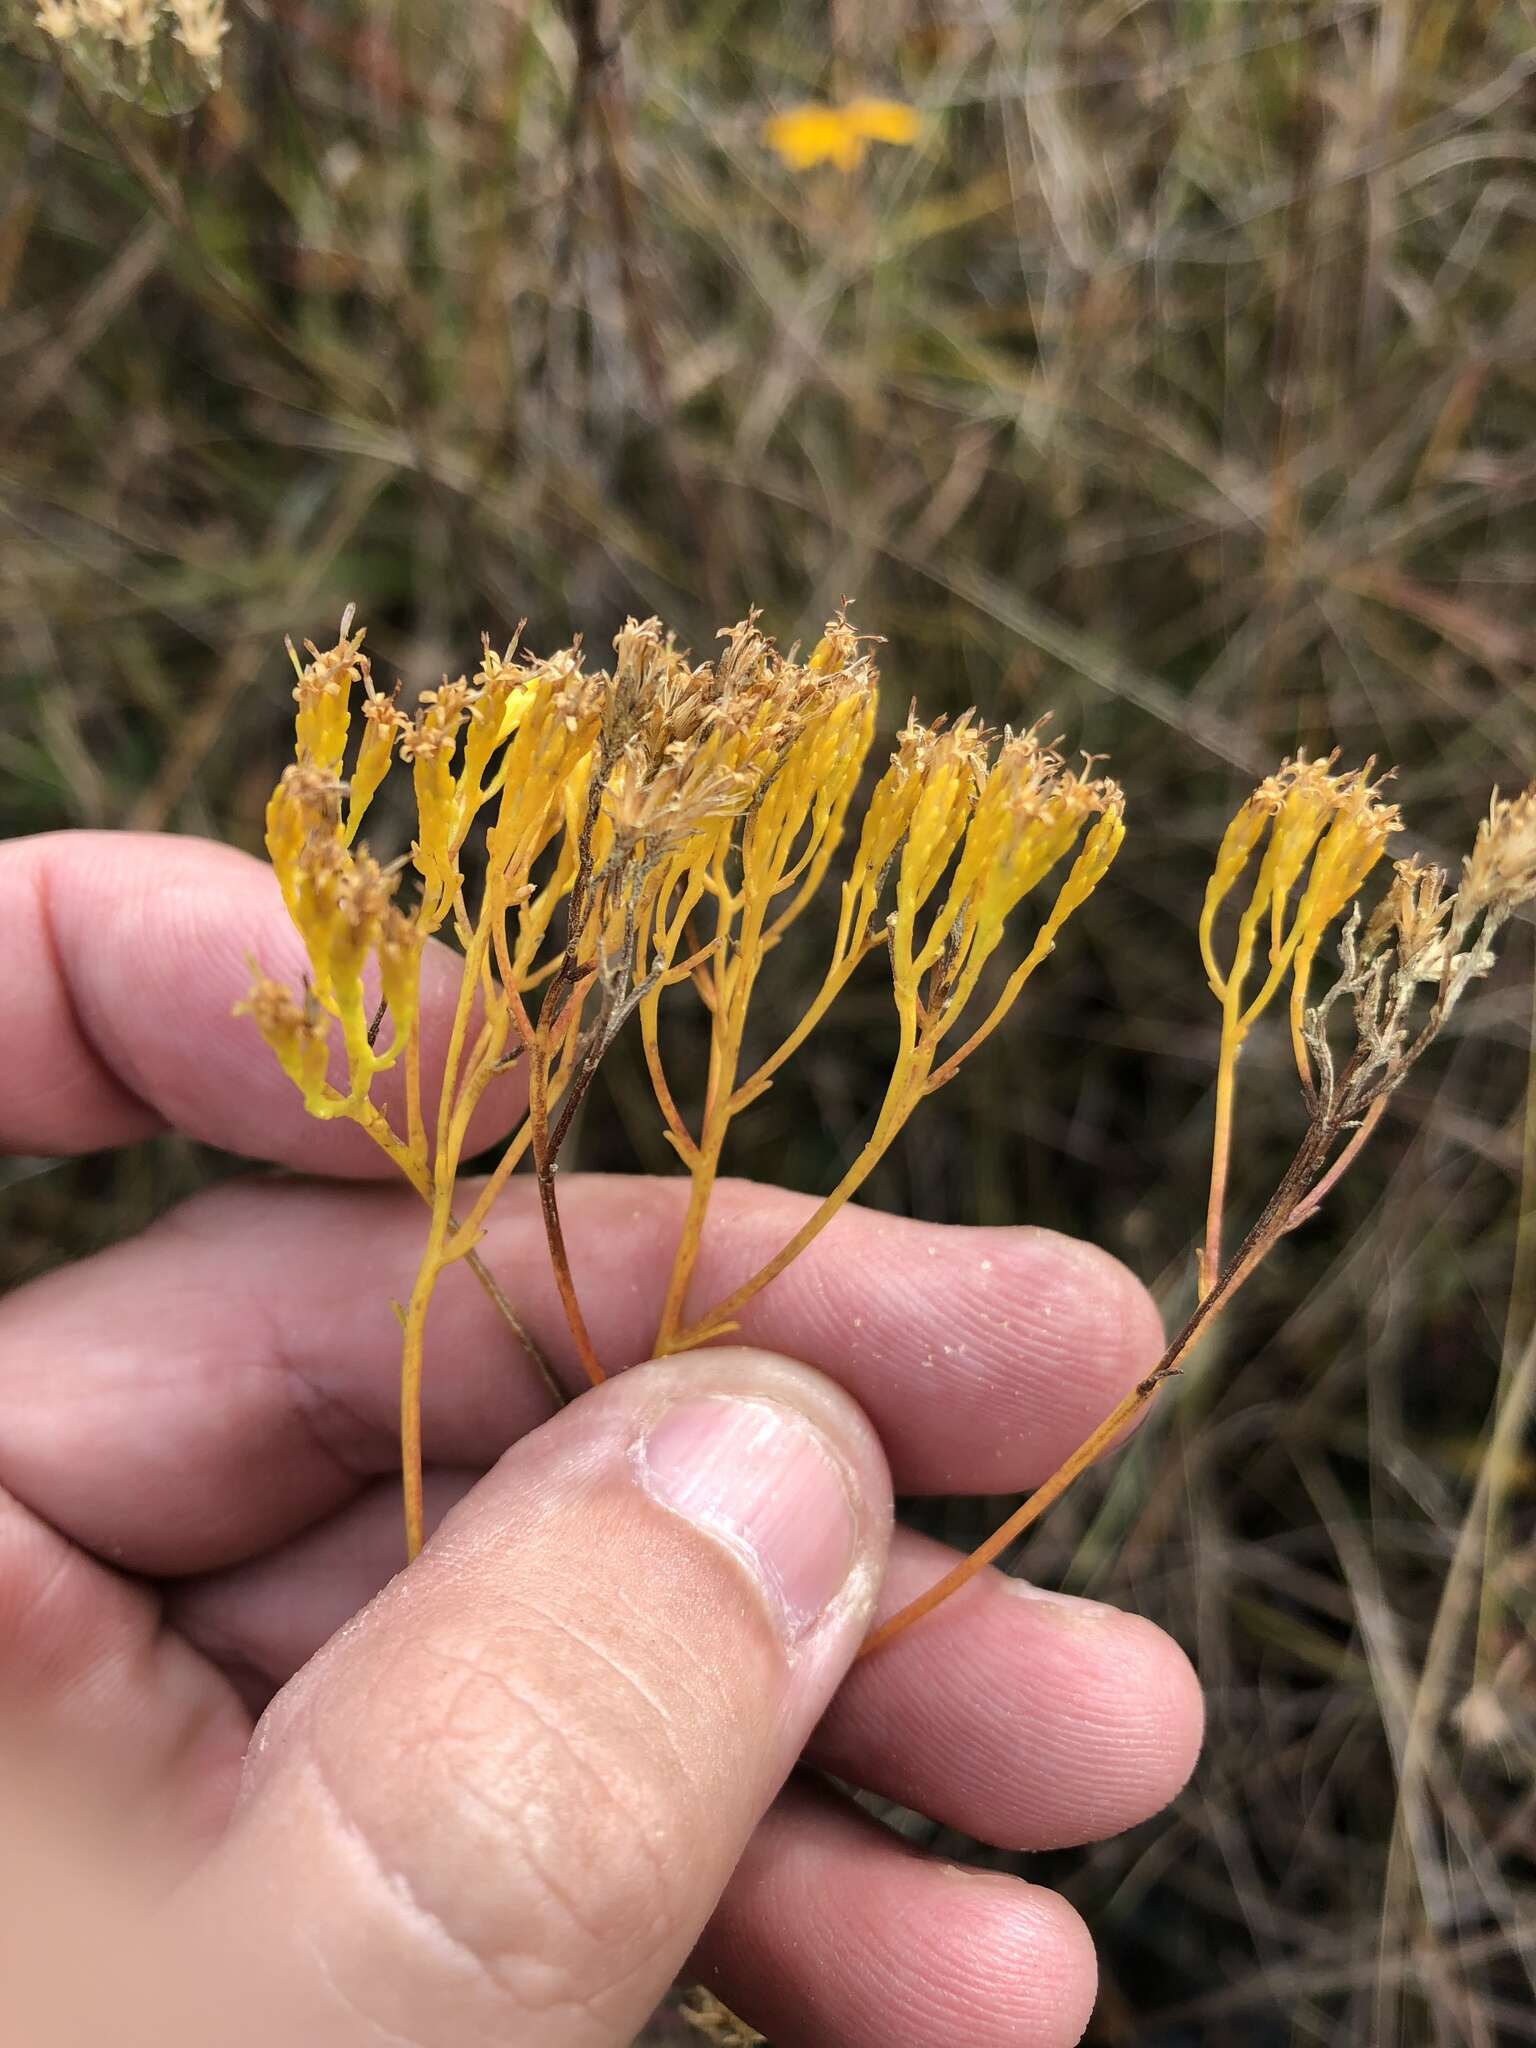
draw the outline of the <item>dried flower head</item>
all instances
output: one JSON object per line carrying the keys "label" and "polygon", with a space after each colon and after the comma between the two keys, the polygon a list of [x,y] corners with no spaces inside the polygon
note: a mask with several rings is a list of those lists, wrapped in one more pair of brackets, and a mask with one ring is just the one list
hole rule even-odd
{"label": "dried flower head", "polygon": [[[1497,934],[1513,912],[1536,895],[1536,784],[1512,800],[1495,797],[1463,864],[1460,889],[1447,897],[1447,876],[1437,867],[1398,862],[1391,885],[1367,921],[1357,905],[1341,939],[1342,973],[1306,1020],[1307,1040],[1320,1069],[1322,1107],[1341,1122],[1360,1120],[1398,1086],[1441,1031],[1470,984],[1493,969]],[[1346,1000],[1353,1019],[1352,1045],[1342,1060],[1334,1053],[1329,1034],[1331,1012]]]}
{"label": "dried flower head", "polygon": [[1536,894],[1536,783],[1514,798],[1501,798],[1495,791],[1488,814],[1478,830],[1472,851],[1466,857],[1458,898],[1464,923],[1481,914],[1502,921]]}
{"label": "dried flower head", "polygon": [[[180,110],[219,83],[224,43],[229,27],[224,0],[37,0],[32,17],[36,28],[58,52],[76,64],[91,81],[145,104],[158,104],[167,112]],[[179,53],[179,67],[166,61]]]}
{"label": "dried flower head", "polygon": [[702,1986],[693,1988],[678,2009],[680,2016],[688,2026],[714,2048],[766,2048],[764,2038],[735,2015],[717,1997]]}
{"label": "dried flower head", "polygon": [[1445,895],[1447,877],[1441,868],[1409,859],[1394,863],[1393,880],[1366,924],[1360,943],[1361,957],[1369,962],[1388,948],[1394,949],[1401,968],[1413,974],[1416,980],[1439,980],[1447,958],[1447,921],[1456,900]]}

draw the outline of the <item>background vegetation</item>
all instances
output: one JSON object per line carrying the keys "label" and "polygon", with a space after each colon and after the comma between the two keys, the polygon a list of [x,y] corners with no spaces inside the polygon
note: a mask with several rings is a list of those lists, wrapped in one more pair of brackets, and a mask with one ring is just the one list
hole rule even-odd
{"label": "background vegetation", "polygon": [[[429,685],[526,615],[537,648],[656,609],[697,647],[755,602],[784,639],[809,636],[846,592],[885,648],[887,721],[909,700],[1026,723],[1053,706],[1062,730],[1109,754],[1131,804],[1128,850],[1014,1020],[892,1155],[871,1198],[940,1220],[1048,1222],[1111,1245],[1177,1310],[1193,1284],[1216,1028],[1192,933],[1212,847],[1245,782],[1299,743],[1396,761],[1419,851],[1465,845],[1488,792],[1536,772],[1531,590],[1536,489],[1536,17],[1528,0],[834,0],[639,0],[610,12],[605,0],[253,0],[234,9],[222,88],[171,118],[64,74],[24,33],[30,6],[11,0],[17,44],[0,55],[0,829],[123,824],[256,842],[289,711],[281,633],[327,633],[356,598],[380,669]],[[1101,1948],[1100,2045],[1484,2043],[1536,2040],[1535,1517],[1520,1406],[1535,1371],[1536,1225],[1520,1223],[1536,1159],[1527,1085],[1532,947],[1524,926],[1321,1220],[1278,1256],[1132,1450],[1043,1524],[1023,1560],[1030,1574],[1149,1611],[1189,1646],[1211,1695],[1211,1741],[1195,1783],[1171,1812],[1104,1848],[1029,1863],[1086,1911]],[[878,1099],[885,1000],[853,998],[743,1127],[736,1169],[825,1188]],[[127,1229],[227,1163],[168,1142],[85,1163],[11,1162],[2,1257],[7,1280]],[[913,99],[926,115],[918,149],[875,148],[857,172],[789,172],[760,140],[764,115],[802,98],[869,91]],[[637,1055],[617,1052],[583,1124],[582,1163],[669,1168]],[[1295,1130],[1285,1046],[1255,1042],[1235,1208],[1265,1192]],[[931,1518],[962,1540],[983,1517],[959,1504]]]}

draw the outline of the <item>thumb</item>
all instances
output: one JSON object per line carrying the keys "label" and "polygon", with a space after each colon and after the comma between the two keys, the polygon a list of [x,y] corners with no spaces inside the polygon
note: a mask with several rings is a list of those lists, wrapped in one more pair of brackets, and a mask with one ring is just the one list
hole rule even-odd
{"label": "thumb", "polygon": [[754,1350],[726,1349],[648,1364],[604,1384],[517,1445],[451,1514],[423,1554],[286,1688],[260,1728],[236,1820],[188,1902],[195,1939],[232,1958],[219,2041],[299,2039],[329,2048],[537,2042],[544,2048],[629,2043],[686,1959],[751,1832],[781,1784],[861,1641],[884,1564],[891,1520],[889,1477],[872,1429],[845,1394],[811,1369]]}

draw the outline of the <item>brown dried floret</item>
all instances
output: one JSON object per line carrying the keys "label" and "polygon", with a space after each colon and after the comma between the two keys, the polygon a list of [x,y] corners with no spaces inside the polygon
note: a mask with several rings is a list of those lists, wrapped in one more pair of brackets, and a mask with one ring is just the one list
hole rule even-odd
{"label": "brown dried floret", "polygon": [[1479,827],[1473,847],[1465,861],[1458,897],[1461,920],[1468,923],[1482,912],[1502,920],[1536,894],[1536,782],[1516,796],[1505,799],[1494,793],[1488,814]]}

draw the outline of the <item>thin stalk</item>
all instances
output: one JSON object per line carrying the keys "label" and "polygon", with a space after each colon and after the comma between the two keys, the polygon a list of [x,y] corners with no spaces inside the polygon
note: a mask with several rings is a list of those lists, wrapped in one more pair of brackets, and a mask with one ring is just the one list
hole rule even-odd
{"label": "thin stalk", "polygon": [[[761,935],[765,903],[746,905],[733,960],[723,943],[713,963],[716,993],[711,1034],[710,1068],[700,1134],[691,1164],[690,1195],[663,1303],[655,1345],[657,1357],[684,1347],[677,1340],[702,1240],[703,1226],[733,1114],[745,1019],[761,955]],[[722,921],[730,914],[722,908]]]}
{"label": "thin stalk", "polygon": [[[1222,1027],[1217,1076],[1210,1184],[1204,1242],[1198,1261],[1198,1287],[1203,1296],[1211,1291],[1221,1270],[1223,1219],[1231,1156],[1237,1061],[1250,1028],[1272,999],[1291,966],[1304,931],[1298,918],[1282,940],[1283,897],[1265,886],[1267,861],[1253,895],[1240,918],[1232,965],[1221,985]],[[1271,965],[1259,992],[1245,1008],[1242,993],[1252,962],[1258,927],[1266,906],[1272,912]],[[1303,1085],[1310,1090],[1310,1075],[1304,1071]]]}
{"label": "thin stalk", "polygon": [[831,963],[819,992],[792,1031],[735,1091],[734,1106],[738,1110],[757,1098],[767,1087],[772,1078],[808,1038],[842,990],[856,968],[881,941],[862,935],[855,943],[851,938],[852,898],[845,889]]}
{"label": "thin stalk", "polygon": [[557,1286],[582,1368],[593,1387],[603,1383],[606,1375],[598,1359],[579,1302],[569,1261],[551,1172],[537,1177],[542,1210]]}
{"label": "thin stalk", "polygon": [[482,1228],[491,1207],[530,1145],[532,1138],[531,1120],[526,1117],[505,1148],[501,1157],[481,1188],[464,1219],[454,1224],[454,1235],[447,1248],[449,1260],[464,1257],[473,1263],[475,1255],[471,1247]]}
{"label": "thin stalk", "polygon": [[657,1332],[655,1352],[658,1357],[686,1347],[679,1334],[687,1295],[701,1246],[704,1221],[716,1181],[731,1114],[731,1098],[739,1047],[723,1045],[712,1078],[711,1098],[691,1166],[689,1200],[672,1267]]}
{"label": "thin stalk", "polygon": [[427,1145],[422,1100],[420,1048],[420,1025],[411,1032],[405,1055],[406,1074],[407,1141],[411,1154],[425,1170],[428,1162]]}
{"label": "thin stalk", "polygon": [[[495,1307],[515,1333],[541,1378],[557,1409],[567,1405],[570,1397],[551,1366],[527,1331],[509,1299],[477,1253],[472,1250],[463,1255],[465,1262],[474,1273]],[[451,1263],[455,1256],[450,1243],[443,1264]],[[456,1220],[450,1215],[450,1227],[457,1230]]]}
{"label": "thin stalk", "polygon": [[[1497,1569],[1506,1508],[1514,1480],[1519,1443],[1518,1422],[1512,1432],[1502,1425],[1506,1412],[1518,1417],[1525,1411],[1512,1386],[1517,1370],[1532,1370],[1527,1360],[1530,1334],[1536,1327],[1536,984],[1533,980],[1526,1087],[1523,1114],[1520,1191],[1513,1262],[1495,1407],[1496,1422],[1479,1477],[1486,1475],[1487,1511],[1474,1666],[1475,1680],[1486,1680],[1493,1665],[1503,1606]],[[1521,1368],[1510,1365],[1520,1355]]]}
{"label": "thin stalk", "polygon": [[1165,1381],[1180,1371],[1192,1348],[1280,1238],[1299,1203],[1303,1201],[1336,1134],[1321,1118],[1310,1128],[1269,1203],[1218,1282],[1202,1296],[1188,1320],[1154,1367],[995,1532],[933,1585],[873,1630],[860,1649],[861,1658],[884,1646],[966,1585],[1040,1516],[1099,1458],[1125,1427],[1147,1407]]}
{"label": "thin stalk", "polygon": [[991,1536],[941,1578],[869,1634],[858,1652],[859,1658],[870,1655],[917,1622],[967,1584],[1053,1503],[1099,1456],[1127,1424],[1148,1404],[1161,1381],[1151,1376],[1126,1395],[1083,1443]]}
{"label": "thin stalk", "polygon": [[449,1158],[448,1149],[453,1116],[457,1103],[459,1070],[485,952],[490,936],[482,919],[481,928],[475,933],[465,957],[440,1087],[433,1177],[440,1181]]}
{"label": "thin stalk", "polygon": [[[929,1047],[915,1089],[907,1096],[917,1052],[916,999],[897,990],[903,1035],[892,1077],[874,1132],[847,1175],[781,1251],[703,1319],[682,1327],[687,1295],[700,1251],[704,1220],[732,1116],[766,1086],[779,1065],[792,1054],[833,998],[826,993],[841,962],[844,980],[867,949],[850,941],[854,900],[845,890],[832,971],[800,1025],[743,1085],[737,1079],[747,1011],[762,956],[762,927],[775,890],[770,884],[758,900],[747,903],[730,979],[723,949],[716,963],[717,1000],[704,1116],[692,1172],[692,1187],[655,1342],[657,1357],[688,1349],[723,1331],[734,1311],[779,1274],[862,1184],[885,1151],[921,1094],[934,1054]],[[899,1094],[905,1096],[899,1116],[889,1122]]]}
{"label": "thin stalk", "polygon": [[421,1551],[424,1538],[421,1409],[424,1328],[427,1312],[440,1269],[442,1247],[449,1224],[449,1204],[439,1192],[435,1198],[429,1236],[404,1317],[400,1393],[401,1462],[407,1562],[412,1562]]}
{"label": "thin stalk", "polygon": [[662,1062],[654,1010],[648,1003],[642,1006],[640,1033],[644,1055],[654,1094],[662,1112],[667,1133],[685,1164],[691,1168],[697,1163],[698,1152],[675,1101]]}
{"label": "thin stalk", "polygon": [[666,1134],[690,1172],[697,1162],[697,1149],[675,1099],[666,1074],[659,1041],[659,1013],[662,993],[677,980],[693,978],[697,968],[720,945],[719,935],[705,949],[695,951],[679,966],[674,964],[676,949],[686,928],[692,905],[703,890],[695,884],[685,891],[680,906],[670,921],[664,916],[665,889],[655,911],[656,938],[653,950],[658,960],[667,962],[666,971],[656,976],[638,1006],[640,1039],[651,1085],[664,1119]]}
{"label": "thin stalk", "polygon": [[[526,1353],[561,1406],[567,1398],[549,1364],[500,1285],[472,1244],[461,1246],[460,1239],[470,1233],[470,1226],[484,1210],[479,1202],[463,1224],[450,1212],[449,1226],[453,1234],[445,1250],[444,1264],[463,1259]],[[432,1179],[390,1129],[385,1119],[370,1105],[365,1105],[371,1115],[356,1120],[384,1151],[430,1209],[435,1199]],[[526,1121],[513,1143],[518,1157],[525,1148],[528,1129]]]}
{"label": "thin stalk", "polygon": [[693,1348],[727,1332],[740,1309],[783,1272],[859,1189],[888,1150],[924,1091],[928,1069],[919,1057],[916,1073],[897,1071],[872,1134],[845,1175],[800,1228],[773,1257],[694,1324],[658,1336],[656,1356],[663,1356]]}
{"label": "thin stalk", "polygon": [[1237,1061],[1242,1041],[1230,1029],[1225,1006],[1216,1082],[1211,1171],[1204,1243],[1199,1262],[1198,1284],[1202,1298],[1212,1292],[1220,1266],[1224,1208],[1230,1165]]}
{"label": "thin stalk", "polygon": [[548,1052],[542,1044],[535,1047],[530,1066],[530,1120],[537,1181],[545,1230],[557,1287],[580,1362],[591,1385],[600,1385],[606,1376],[596,1354],[579,1302],[563,1233],[554,1181],[556,1161],[550,1149]]}
{"label": "thin stalk", "polygon": [[1310,979],[1319,939],[1314,936],[1308,944],[1299,949],[1295,958],[1289,1007],[1289,1026],[1294,1057],[1305,1097],[1310,1104],[1315,1092],[1315,1084],[1310,1056],[1305,1041],[1305,1022]]}
{"label": "thin stalk", "polygon": [[1009,1012],[1033,973],[1053,949],[1065,919],[1053,912],[1042,926],[1031,949],[1010,975],[992,1008],[956,1051],[949,1055],[930,1077],[926,1092],[932,1094],[954,1077],[961,1066],[993,1032]]}
{"label": "thin stalk", "polygon": [[817,1026],[863,960],[879,944],[879,940],[854,949],[830,971],[818,994],[797,1025],[773,1053],[744,1081],[739,1084],[733,1098],[733,1112],[744,1108],[766,1091],[773,1077],[804,1043]]}
{"label": "thin stalk", "polygon": [[1326,1172],[1290,1215],[1285,1226],[1288,1231],[1298,1228],[1312,1217],[1343,1176],[1369,1138],[1384,1112],[1389,1098],[1382,1094],[1371,1104],[1354,1132]]}

